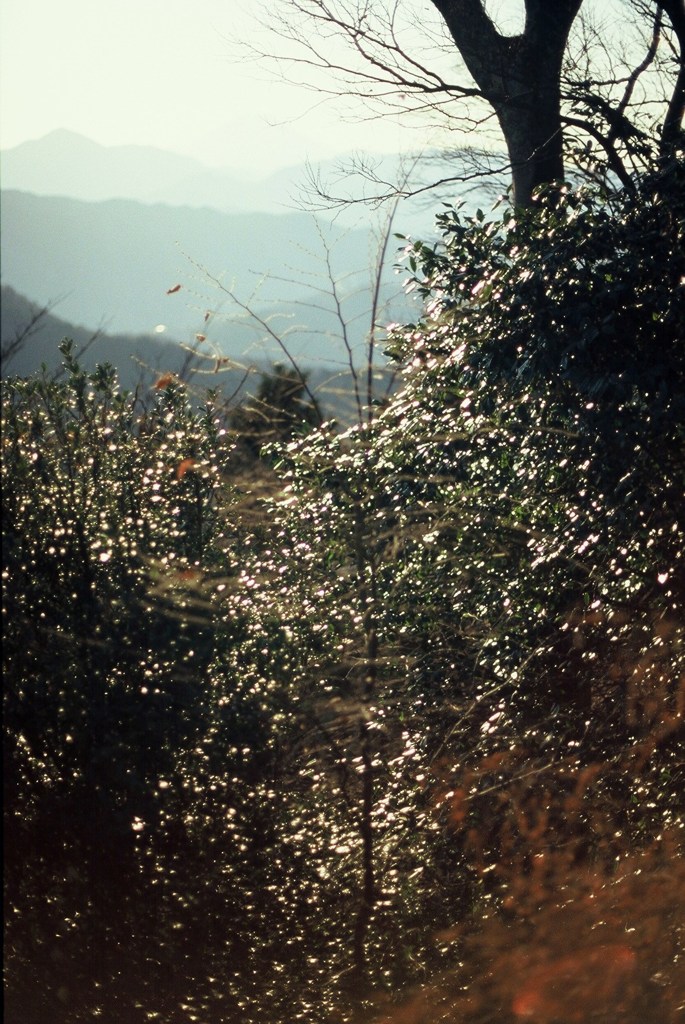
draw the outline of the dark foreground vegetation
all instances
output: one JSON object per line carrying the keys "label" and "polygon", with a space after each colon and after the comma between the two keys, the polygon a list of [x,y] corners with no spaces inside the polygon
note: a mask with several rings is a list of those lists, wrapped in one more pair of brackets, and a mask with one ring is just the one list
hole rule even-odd
{"label": "dark foreground vegetation", "polygon": [[389,331],[388,354],[402,367],[403,386],[346,433],[321,425],[302,387],[265,381],[262,404],[233,411],[211,394],[199,410],[170,376],[147,404],[120,392],[109,369],[83,373],[64,347],[67,375],[4,381],[3,406],[6,926],[6,1011],[10,1024],[303,1022],[676,1024],[685,1002],[683,820],[685,385],[685,170],[674,157],[630,191],[609,197],[587,185],[495,222],[446,209],[439,246],[409,245],[407,265],[426,302],[422,321]]}

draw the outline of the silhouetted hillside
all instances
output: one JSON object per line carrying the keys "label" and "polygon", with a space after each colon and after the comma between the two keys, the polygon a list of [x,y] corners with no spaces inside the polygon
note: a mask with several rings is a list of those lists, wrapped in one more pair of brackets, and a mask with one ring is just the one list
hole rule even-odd
{"label": "silhouetted hillside", "polygon": [[[263,318],[274,317],[268,326],[280,335],[288,331],[288,343],[295,354],[313,364],[322,361],[332,366],[347,361],[344,349],[334,338],[338,328],[330,286],[325,246],[318,226],[310,214],[223,214],[214,210],[139,204],[125,199],[94,203],[8,191],[2,193],[2,257],[4,282],[41,305],[59,300],[60,315],[74,323],[103,324],[111,333],[149,333],[162,324],[170,335],[187,342],[200,330],[227,356],[271,361],[283,355],[267,328],[250,319],[210,277],[215,276]],[[363,342],[369,327],[365,312],[370,306],[370,266],[374,262],[376,244],[371,229],[346,232],[331,227],[323,232],[330,250],[330,266],[354,344]],[[400,282],[388,267],[385,300],[401,291]],[[399,319],[408,302],[405,297],[382,315],[381,320]],[[205,313],[220,313],[206,329]],[[179,282],[184,286],[172,295],[166,292]],[[388,264],[397,257],[391,245]]]}
{"label": "silhouetted hillside", "polygon": [[181,369],[185,356],[176,342],[151,335],[112,335],[71,323],[57,316],[42,304],[32,302],[9,286],[3,285],[1,314],[2,376],[13,375],[26,376],[38,371],[43,363],[51,372],[59,369],[62,359],[58,346],[63,339],[69,338],[74,341],[76,351],[84,353],[80,359],[85,368],[92,369],[98,363],[109,362],[117,369],[123,388],[132,389],[141,383],[149,385],[160,371],[176,372]]}
{"label": "silhouetted hillside", "polygon": [[[303,164],[286,167],[265,176],[242,174],[231,169],[210,167],[196,159],[146,146],[103,146],[77,133],[62,129],[2,151],[2,188],[90,201],[124,198],[147,203],[164,203],[176,206],[209,207],[228,213],[253,212],[283,213],[298,208],[312,172],[339,193],[358,196],[372,188],[362,177],[345,173],[341,167],[354,161],[353,157],[322,162],[312,169]],[[402,203],[401,230],[409,232],[429,230],[437,200],[434,196],[430,202]],[[386,183],[398,180],[401,156],[394,154],[370,158],[366,161]],[[428,154],[420,166],[413,167],[412,178],[416,185],[445,177],[444,170],[428,166],[437,156]],[[437,198],[455,198],[451,194]]]}
{"label": "silhouetted hillside", "polygon": [[[28,376],[39,372],[43,363],[51,373],[59,373],[63,361],[58,345],[66,338],[73,339],[80,364],[90,371],[99,363],[109,362],[117,371],[122,388],[126,390],[149,389],[160,375],[167,372],[182,373],[199,396],[203,395],[206,388],[217,388],[234,404],[255,393],[263,373],[271,370],[272,364],[266,361],[245,361],[237,365],[220,365],[203,352],[203,345],[196,345],[197,356],[191,359],[188,348],[172,340],[154,335],[113,335],[70,323],[39,304],[30,301],[10,287],[3,285],[1,291],[1,328],[2,358],[0,365],[2,376]],[[335,369],[303,364],[300,368],[305,372],[325,417],[347,422],[356,415],[352,380],[346,368]],[[377,393],[383,395],[390,377],[380,367],[376,372]]]}

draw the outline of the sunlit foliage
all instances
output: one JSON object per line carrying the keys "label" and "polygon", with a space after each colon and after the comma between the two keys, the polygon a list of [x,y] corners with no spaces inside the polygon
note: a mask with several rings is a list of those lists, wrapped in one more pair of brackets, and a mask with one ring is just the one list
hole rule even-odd
{"label": "sunlit foliage", "polygon": [[196,598],[193,579],[217,557],[225,499],[218,463],[222,441],[210,410],[192,414],[180,386],[171,382],[143,409],[133,396],[121,395],[107,366],[88,376],[74,361],[65,345],[66,380],[43,378],[3,382],[3,579],[5,714],[5,772],[8,1007],[22,1018],[80,1020],[104,1002],[125,1008],[145,986],[144,942],[156,942],[158,959],[164,963],[169,911],[161,914],[141,855],[149,832],[164,831],[166,819],[179,813],[172,782],[177,751],[195,742],[202,714],[200,683],[214,644],[207,619],[184,612]]}
{"label": "sunlit foliage", "polygon": [[675,1022],[685,995],[682,954],[683,717],[685,698],[683,635],[685,284],[683,167],[674,161],[640,183],[639,194],[607,198],[594,189],[567,190],[531,212],[488,219],[445,209],[439,244],[407,243],[407,266],[426,303],[422,320],[390,330],[387,350],[404,374],[397,394],[344,434],[318,420],[297,379],[276,373],[249,408],[226,412],[212,396],[198,412],[173,378],[154,389],[145,404],[119,393],[109,370],[84,375],[65,348],[67,378],[7,381],[3,386],[3,474],[9,1005],[16,1019],[41,1021],[358,1022]]}

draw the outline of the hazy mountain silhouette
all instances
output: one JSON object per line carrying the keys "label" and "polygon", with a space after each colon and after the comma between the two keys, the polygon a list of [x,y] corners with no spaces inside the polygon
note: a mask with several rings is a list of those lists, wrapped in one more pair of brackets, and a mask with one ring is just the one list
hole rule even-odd
{"label": "hazy mountain silhouette", "polygon": [[[60,129],[2,152],[2,185],[3,189],[27,191],[40,195],[61,196],[90,201],[124,198],[147,203],[165,203],[176,206],[209,207],[225,212],[260,212],[283,213],[299,207],[298,197],[308,178],[307,166],[299,165],[282,169],[268,175],[248,175],[222,168],[208,167],[199,160],[146,146],[103,146],[77,133]],[[397,156],[390,155],[374,161],[389,178],[398,162]],[[336,161],[321,165],[322,176],[335,175]]]}
{"label": "hazy mountain silhouette", "polygon": [[116,368],[123,388],[131,390],[140,385],[150,386],[161,372],[180,372],[186,360],[186,355],[175,341],[151,335],[112,335],[93,329],[73,324],[55,315],[50,309],[32,302],[9,286],[3,285],[1,292],[1,308],[2,376],[14,375],[25,376],[36,373],[44,363],[50,373],[57,372],[63,361],[58,345],[66,338],[73,340],[75,353],[82,353],[80,360],[85,369],[92,370],[99,363],[108,362]]}
{"label": "hazy mountain silhouette", "polygon": [[[113,334],[153,337],[157,325],[187,345],[201,331],[218,351],[232,358],[269,363],[284,356],[275,332],[292,354],[310,366],[322,362],[331,367],[349,364],[336,309],[339,300],[350,344],[362,354],[369,330],[370,278],[378,247],[377,229],[384,216],[357,204],[333,220],[286,208],[306,175],[304,167],[287,168],[265,178],[246,179],[226,170],[207,168],[199,160],[143,146],[102,146],[73,132],[62,130],[2,152],[2,281],[41,307],[56,301],[59,315],[72,324],[100,325]],[[390,240],[378,323],[414,317],[415,311],[391,270],[398,257],[400,241]],[[401,204],[392,230],[428,237],[431,233],[430,199]],[[318,169],[336,193],[354,195],[371,186],[341,172],[339,162],[330,162]],[[390,156],[369,161],[384,180],[392,182],[398,158]],[[210,279],[216,277],[268,324],[256,322]],[[336,284],[336,298],[331,295],[331,274]],[[167,295],[177,283],[184,287]]]}
{"label": "hazy mountain silhouette", "polygon": [[[364,162],[387,184],[377,187],[349,170],[360,162],[351,155],[318,163],[312,169],[303,164],[283,168],[267,175],[250,175],[223,168],[208,167],[199,160],[146,146],[103,146],[77,133],[62,129],[2,151],[2,185],[3,189],[27,191],[40,195],[61,196],[89,201],[128,199],[146,203],[164,203],[176,206],[209,207],[225,212],[260,212],[283,213],[307,206],[312,176],[317,177],[336,195],[359,198],[381,192],[399,179],[401,159],[397,154],[364,158]],[[455,188],[449,185],[438,194],[402,202],[398,217],[399,228],[408,233],[426,234],[432,230],[432,211],[442,199],[455,199]],[[423,162],[411,172],[414,186],[444,177],[459,159],[456,155],[448,163],[436,164],[436,154],[426,153]],[[335,215],[349,225],[365,213],[355,207],[352,211],[337,210]]]}
{"label": "hazy mountain silhouette", "polygon": [[[183,202],[188,205],[211,205],[202,196],[202,176],[206,173],[214,184],[213,199],[221,195],[216,174],[197,160],[151,147],[137,146],[103,146],[77,133],[60,129],[41,138],[23,143],[2,153],[2,188],[23,190],[42,195],[56,195],[93,201],[115,198],[128,198],[143,201],[163,201],[170,195],[175,202],[183,192],[181,182],[197,182],[199,191],[196,199],[192,200],[192,185],[188,188]],[[239,178],[220,171],[226,195],[218,208],[242,208],[231,203],[230,196],[239,192]]]}
{"label": "hazy mountain silhouette", "polygon": [[[138,393],[143,400],[152,395],[156,379],[169,372],[181,375],[189,383],[191,397],[201,400],[208,388],[218,389],[234,406],[258,391],[262,373],[272,371],[274,363],[279,362],[292,369],[285,359],[244,361],[239,364],[220,365],[205,349],[205,343],[194,344],[195,357],[184,346],[173,340],[152,335],[113,335],[70,323],[54,315],[52,311],[30,301],[10,287],[3,285],[1,291],[1,376],[25,376],[37,374],[44,365],[50,375],[59,375],[64,361],[58,347],[65,338],[72,339],[79,364],[90,372],[97,364],[108,363],[115,367],[122,389]],[[352,381],[347,367],[302,366],[324,415],[346,422],[356,415]],[[376,376],[379,397],[384,393],[390,379],[387,373],[379,371]]]}
{"label": "hazy mountain silhouette", "polygon": [[[348,318],[360,338],[369,331],[362,315],[369,304],[369,267],[375,257],[373,234],[368,230],[345,231],[331,226],[320,227],[309,214],[225,214],[214,210],[148,205],[122,199],[93,203],[6,190],[2,195],[2,281],[41,306],[59,300],[59,314],[70,322],[100,325],[112,333],[148,333],[163,324],[171,335],[187,343],[201,330],[228,356],[243,357],[247,351],[269,360],[280,355],[268,330],[249,319],[207,275],[221,277],[243,302],[249,301],[262,317],[274,316],[271,327],[279,333],[289,331],[289,343],[310,362],[338,362],[344,355],[330,338],[337,328],[333,307],[322,234],[329,239],[331,267]],[[390,271],[384,298],[399,291],[399,281]],[[380,318],[397,319],[408,303],[404,300]],[[207,311],[221,311],[205,325]],[[178,282],[184,285],[178,292],[167,294]]]}

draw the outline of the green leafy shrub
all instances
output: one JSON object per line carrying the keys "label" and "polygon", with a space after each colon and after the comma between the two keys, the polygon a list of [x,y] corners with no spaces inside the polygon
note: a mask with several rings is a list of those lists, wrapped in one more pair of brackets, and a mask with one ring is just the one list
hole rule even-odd
{"label": "green leafy shrub", "polygon": [[170,381],[143,410],[133,396],[120,393],[109,367],[87,375],[73,360],[69,344],[63,347],[67,372],[64,382],[43,377],[3,381],[3,447],[5,750],[9,1006],[34,1020],[45,1019],[48,1006],[66,1020],[81,1020],[91,1007],[110,1002],[125,1015],[144,988],[153,935],[161,950],[172,921],[163,900],[146,901],[145,892],[157,879],[149,877],[145,850],[147,835],[164,835],[183,802],[172,783],[179,751],[196,742],[202,718],[201,682],[214,648],[210,617],[183,612],[194,600],[193,580],[220,555],[219,495],[223,490],[217,463],[222,442],[210,411],[192,413],[180,386]]}
{"label": "green leafy shrub", "polygon": [[[180,386],[164,379],[149,409],[119,394],[107,369],[87,377],[69,357],[67,382],[13,380],[3,385],[5,555],[9,973],[16,1017],[80,1022],[93,1012],[112,1020],[343,1021],[675,1021],[683,996],[679,945],[682,840],[683,548],[685,337],[683,167],[675,162],[641,183],[638,194],[607,198],[592,189],[566,190],[547,206],[492,222],[445,211],[439,245],[410,244],[408,263],[427,306],[420,322],[391,330],[387,347],[404,370],[402,390],[343,435],[324,426],[291,440],[292,415],[261,427],[263,409],[287,408],[302,425],[300,384],[287,376],[264,381],[263,403],[229,416],[215,404],[193,413]],[[234,477],[226,438],[240,432],[282,442]],[[28,983],[38,970],[46,982],[40,993]]]}
{"label": "green leafy shrub", "polygon": [[[427,300],[426,318],[410,330],[398,328],[391,348],[409,365],[405,390],[378,419],[374,463],[387,468],[382,486],[409,532],[393,579],[409,581],[400,601],[425,612],[405,633],[423,687],[459,709],[440,757],[436,801],[476,881],[477,914],[466,924],[455,906],[455,968],[390,1020],[676,1020],[684,993],[679,948],[680,913],[664,912],[662,930],[648,911],[658,891],[669,908],[680,906],[681,875],[672,858],[681,850],[685,665],[683,650],[685,433],[685,215],[682,165],[676,163],[642,182],[638,198],[624,196],[611,204],[591,190],[570,191],[553,207],[499,224],[446,212],[442,245],[409,247],[416,282]],[[631,935],[614,972],[611,959],[623,930]]]}
{"label": "green leafy shrub", "polygon": [[[490,955],[505,964],[506,915],[528,907],[531,963],[541,959],[560,906],[555,892],[582,890],[582,871],[593,870],[608,891],[639,850],[655,850],[644,863],[663,863],[658,844],[681,827],[678,742],[682,734],[683,456],[683,215],[680,166],[644,182],[640,196],[608,201],[593,190],[567,191],[554,206],[499,223],[444,214],[442,246],[413,245],[408,254],[427,305],[423,321],[393,331],[389,348],[405,366],[404,386],[375,420],[337,437],[319,431],[283,450],[281,470],[291,489],[272,506],[269,543],[256,542],[231,599],[234,618],[244,617],[247,638],[232,650],[231,680],[241,665],[246,685],[262,709],[274,751],[273,801],[283,814],[276,843],[301,850],[300,863],[321,868],[303,891],[286,872],[282,882],[295,948],[310,949],[311,977],[329,978],[318,994],[335,1018],[371,1013],[371,994],[423,979],[450,955],[449,922],[462,922],[456,953],[474,958],[447,988],[470,981],[475,1019],[501,1019],[505,1004],[487,996],[488,958],[476,953],[475,935],[492,917]],[[538,888],[535,859],[557,849],[544,891]],[[643,935],[624,956],[641,958],[652,940]],[[664,955],[673,957],[672,925],[664,931]],[[511,899],[516,871],[527,883]],[[575,936],[575,954],[583,964],[583,936]],[[582,925],[591,932],[597,922],[589,912]],[[640,912],[626,903],[627,920]],[[540,914],[529,916],[537,896]]]}

